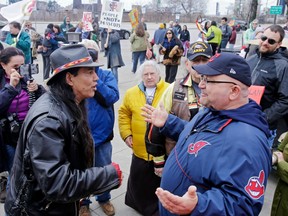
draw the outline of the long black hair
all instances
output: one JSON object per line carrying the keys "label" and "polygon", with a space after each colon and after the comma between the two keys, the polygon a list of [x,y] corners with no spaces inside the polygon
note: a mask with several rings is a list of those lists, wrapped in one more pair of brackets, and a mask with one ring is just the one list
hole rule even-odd
{"label": "long black hair", "polygon": [[84,148],[85,160],[87,167],[92,167],[94,159],[94,143],[88,126],[87,117],[87,109],[85,105],[85,100],[83,100],[78,104],[76,104],[75,95],[71,86],[67,84],[66,79],[66,73],[69,71],[73,76],[77,76],[80,68],[73,68],[64,72],[60,72],[55,80],[50,85],[50,90],[53,95],[56,99],[56,100],[63,101],[70,111],[73,117],[74,116],[77,123],[77,130],[81,138],[82,142],[81,142]]}

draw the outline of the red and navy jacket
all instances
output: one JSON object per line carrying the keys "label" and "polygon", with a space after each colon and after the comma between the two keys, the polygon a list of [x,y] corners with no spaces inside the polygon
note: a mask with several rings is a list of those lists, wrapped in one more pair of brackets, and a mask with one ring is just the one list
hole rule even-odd
{"label": "red and navy jacket", "polygon": [[[237,109],[218,111],[206,108],[198,113],[189,123],[179,119],[175,116],[169,115],[167,122],[161,130],[164,134],[179,140],[168,158],[165,165],[161,182],[161,188],[179,196],[183,196],[187,191],[189,186],[194,185],[197,187],[198,202],[191,215],[258,215],[261,210],[264,200],[264,194],[271,165],[271,152],[269,148],[268,141],[270,135],[265,115],[254,101],[250,100],[249,103]],[[174,215],[167,211],[160,203],[160,216]]]}

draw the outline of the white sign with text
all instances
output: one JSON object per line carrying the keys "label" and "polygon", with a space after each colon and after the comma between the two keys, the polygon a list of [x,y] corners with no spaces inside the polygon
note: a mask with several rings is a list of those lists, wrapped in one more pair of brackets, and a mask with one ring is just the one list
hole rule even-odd
{"label": "white sign with text", "polygon": [[121,26],[122,19],[123,13],[123,9],[124,5],[123,2],[119,2],[106,0],[103,5],[102,8],[101,12],[101,16],[99,24],[99,26],[103,28],[107,28],[110,27],[111,29],[120,30]]}

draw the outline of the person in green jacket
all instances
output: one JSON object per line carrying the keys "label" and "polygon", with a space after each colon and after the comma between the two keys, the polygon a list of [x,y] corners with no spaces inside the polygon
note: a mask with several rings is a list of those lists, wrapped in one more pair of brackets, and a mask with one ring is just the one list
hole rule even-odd
{"label": "person in green jacket", "polygon": [[255,39],[255,33],[256,29],[258,26],[258,20],[256,19],[252,21],[249,26],[251,26],[245,31],[244,36],[244,44],[247,45],[249,41]]}
{"label": "person in green jacket", "polygon": [[277,185],[274,195],[271,212],[271,216],[283,216],[287,215],[288,211],[288,132],[278,147],[278,151],[273,152],[272,163],[273,164],[277,166],[277,172],[280,178]]}
{"label": "person in green jacket", "polygon": [[66,41],[68,41],[67,34],[65,34],[69,31],[68,30],[74,27],[70,22],[70,18],[71,17],[65,16],[63,22],[60,26],[60,29],[61,31],[64,35],[66,39]]}
{"label": "person in green jacket", "polygon": [[[25,56],[25,64],[27,64],[31,63],[31,48],[30,50],[31,44],[31,40],[29,34],[24,31],[21,31],[21,24],[15,21],[14,21],[10,23],[9,24],[10,31],[7,35],[5,42],[6,43],[19,49],[22,50]],[[19,38],[18,36],[19,34]]]}
{"label": "person in green jacket", "polygon": [[214,56],[216,52],[221,43],[222,37],[222,33],[221,29],[217,27],[216,21],[212,21],[207,33],[205,34],[208,44],[210,44],[212,48],[212,53]]}

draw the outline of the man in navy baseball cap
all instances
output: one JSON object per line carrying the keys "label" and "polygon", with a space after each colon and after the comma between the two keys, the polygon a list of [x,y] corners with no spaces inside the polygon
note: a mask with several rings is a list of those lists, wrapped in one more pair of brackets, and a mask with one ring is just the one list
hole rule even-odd
{"label": "man in navy baseball cap", "polygon": [[251,72],[250,68],[245,59],[235,54],[229,53],[221,53],[215,55],[211,58],[210,59],[207,64],[201,65],[197,65],[193,66],[193,69],[197,71],[199,74],[209,76],[214,76],[223,74],[228,76],[236,80],[237,80],[247,86],[251,86]]}
{"label": "man in navy baseball cap", "polygon": [[[234,54],[223,52],[212,57],[207,64],[193,66],[196,71],[201,74],[201,80],[199,84],[201,91],[200,102],[203,107],[190,122],[177,118],[173,113],[169,114],[162,104],[157,108],[147,105],[142,109],[146,121],[159,128],[168,137],[177,138],[177,143],[167,158],[162,174],[160,187],[156,191],[159,201],[159,211],[161,215],[169,216],[178,215],[259,215],[264,202],[264,196],[271,165],[271,151],[268,142],[270,134],[266,117],[259,105],[248,97],[251,80],[250,68],[244,59]],[[206,162],[209,157],[209,163]],[[181,93],[177,99],[181,97]],[[182,204],[189,203],[189,205]]]}

